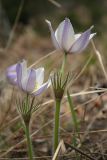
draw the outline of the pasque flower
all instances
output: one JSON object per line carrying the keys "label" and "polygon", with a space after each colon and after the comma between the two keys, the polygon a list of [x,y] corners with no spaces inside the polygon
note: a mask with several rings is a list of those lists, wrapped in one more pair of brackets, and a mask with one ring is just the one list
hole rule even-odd
{"label": "pasque flower", "polygon": [[[6,72],[7,79],[8,79],[10,83],[17,86],[22,90],[27,93],[25,97],[23,99],[19,99],[19,101],[16,101],[17,107],[20,114],[22,118],[24,127],[23,126],[27,140],[28,147],[28,151],[29,159],[32,160],[33,160],[33,150],[32,143],[30,135],[30,123],[31,117],[33,112],[37,111],[39,107],[39,104],[37,104],[35,105],[34,99],[35,101],[35,96],[39,95],[46,89],[49,87],[50,83],[50,78],[47,82],[43,83],[44,79],[44,69],[43,67],[36,69],[31,68],[27,68],[27,62],[24,60],[16,64],[9,67],[8,68]],[[30,94],[34,96],[30,97]]]}
{"label": "pasque flower", "polygon": [[87,46],[90,40],[95,34],[96,33],[91,34],[91,30],[93,27],[93,26],[91,27],[87,30],[81,34],[75,34],[73,27],[69,19],[67,18],[65,18],[65,20],[61,22],[55,32],[54,31],[51,25],[51,22],[47,20],[46,21],[49,27],[51,33],[51,37],[54,45],[56,49],[60,49],[67,53],[79,53],[83,51]]}
{"label": "pasque flower", "polygon": [[43,83],[44,79],[44,68],[42,67],[37,69],[27,68],[27,63],[24,59],[23,61],[11,66],[8,68],[6,73],[7,77],[7,78],[11,84],[16,85],[21,89],[26,92],[30,94],[32,94],[36,96],[37,95],[41,94],[45,89],[49,87],[50,83],[50,80],[46,81],[48,82]]}

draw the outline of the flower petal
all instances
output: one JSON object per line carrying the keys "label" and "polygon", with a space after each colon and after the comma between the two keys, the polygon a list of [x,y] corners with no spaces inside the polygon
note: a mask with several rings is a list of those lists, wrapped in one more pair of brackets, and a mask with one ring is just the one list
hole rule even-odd
{"label": "flower petal", "polygon": [[18,64],[15,64],[7,68],[6,72],[6,76],[8,80],[11,84],[16,85],[17,80],[16,69],[16,65]]}
{"label": "flower petal", "polygon": [[53,42],[53,44],[56,49],[60,49],[60,47],[56,39],[55,34],[52,27],[51,22],[47,20],[45,20],[48,25],[49,28],[51,33],[51,37]]}
{"label": "flower petal", "polygon": [[74,42],[69,51],[70,53],[74,53],[79,52],[79,53],[83,51],[87,46],[90,40],[91,31],[92,27],[86,31],[84,33],[83,32],[79,38],[76,38],[78,39]]}
{"label": "flower petal", "polygon": [[61,22],[55,32],[55,36],[59,44],[61,49],[63,49],[62,44],[63,31],[64,29],[65,20]]}
{"label": "flower petal", "polygon": [[65,18],[65,20],[61,22],[55,32],[55,34],[56,38],[62,49],[65,49],[67,52],[68,50],[71,46],[71,45],[74,41],[75,40],[74,37],[74,32],[73,27],[69,19],[67,18]]}
{"label": "flower petal", "polygon": [[16,85],[17,83],[17,76],[15,72],[10,72],[12,73],[7,73],[6,76],[8,80],[12,85]]}
{"label": "flower petal", "polygon": [[68,51],[71,46],[75,40],[74,34],[74,30],[72,25],[69,19],[67,18],[65,18],[63,30],[62,37],[62,45],[64,50],[67,51]]}
{"label": "flower petal", "polygon": [[[90,34],[89,40],[91,40],[96,34],[97,33],[94,33]],[[82,34],[75,34],[75,40],[77,40],[81,35]]]}
{"label": "flower petal", "polygon": [[41,68],[36,69],[36,81],[40,87],[41,84],[42,86],[42,84],[44,80],[44,68],[43,67],[39,67]]}
{"label": "flower petal", "polygon": [[24,59],[22,62],[18,63],[16,67],[17,77],[17,82],[20,88],[25,90],[27,82],[27,80],[26,82],[28,74],[27,69],[27,63]]}
{"label": "flower petal", "polygon": [[17,64],[15,64],[7,68],[7,72],[16,72],[16,68]]}
{"label": "flower petal", "polygon": [[34,69],[30,69],[28,74],[29,74],[26,86],[26,91],[28,92],[32,92],[34,90],[36,82],[36,70]]}
{"label": "flower petal", "polygon": [[47,82],[40,86],[41,87],[36,90],[31,93],[36,96],[41,94],[46,88],[47,90],[49,83],[48,85],[49,82],[47,80]]}

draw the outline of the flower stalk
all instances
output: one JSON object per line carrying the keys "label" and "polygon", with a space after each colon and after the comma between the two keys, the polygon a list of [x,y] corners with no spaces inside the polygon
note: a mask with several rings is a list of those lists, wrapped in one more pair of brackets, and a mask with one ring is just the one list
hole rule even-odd
{"label": "flower stalk", "polygon": [[17,108],[21,117],[22,121],[23,127],[27,141],[27,145],[28,151],[29,160],[33,160],[33,150],[32,143],[30,135],[30,123],[33,112],[37,111],[39,107],[39,104],[34,104],[35,100],[35,97],[32,97],[32,99],[28,93],[27,93],[25,98],[24,96],[24,99],[17,101]]}
{"label": "flower stalk", "polygon": [[29,160],[33,160],[33,149],[31,140],[30,135],[30,122],[33,111],[34,108],[35,110],[39,107],[36,105],[35,107],[34,104],[35,97],[34,96],[31,100],[30,97],[31,96],[27,93],[25,98],[21,101],[18,101],[21,103],[17,103],[17,108],[21,116],[23,124],[24,127],[23,127],[27,141],[27,145],[28,151]]}
{"label": "flower stalk", "polygon": [[53,75],[55,76],[52,76],[51,80],[53,88],[54,95],[55,101],[55,108],[54,123],[54,133],[52,134],[54,134],[53,138],[54,136],[53,143],[53,152],[55,153],[56,150],[58,146],[59,140],[59,127],[60,121],[59,123],[60,119],[60,111],[61,103],[64,93],[67,83],[69,79],[69,75],[68,73],[66,77],[64,81],[63,79],[63,77],[61,73],[62,72],[58,72]]}
{"label": "flower stalk", "polygon": [[28,152],[29,160],[33,160],[33,151],[32,142],[30,136],[30,131],[29,124],[25,124],[25,133],[27,140]]}
{"label": "flower stalk", "polygon": [[54,139],[53,150],[54,154],[56,150],[58,145],[59,135],[59,125],[60,121],[59,123],[60,117],[60,112],[61,100],[60,99],[56,99],[56,100],[55,104],[56,102],[55,109],[55,120],[54,124],[55,122],[54,127]]}
{"label": "flower stalk", "polygon": [[61,68],[60,72],[63,76],[64,73],[64,70],[67,58],[67,53],[64,53],[64,56]]}

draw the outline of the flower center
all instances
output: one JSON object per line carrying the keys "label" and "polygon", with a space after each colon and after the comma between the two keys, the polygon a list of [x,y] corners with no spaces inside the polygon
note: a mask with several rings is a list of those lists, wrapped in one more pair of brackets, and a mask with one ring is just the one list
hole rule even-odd
{"label": "flower center", "polygon": [[40,87],[39,83],[36,82],[34,89],[32,93],[33,93],[38,90],[39,86]]}

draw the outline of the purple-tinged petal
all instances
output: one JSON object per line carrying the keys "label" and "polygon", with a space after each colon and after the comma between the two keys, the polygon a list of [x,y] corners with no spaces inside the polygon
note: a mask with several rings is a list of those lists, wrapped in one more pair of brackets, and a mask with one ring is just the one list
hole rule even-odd
{"label": "purple-tinged petal", "polygon": [[16,72],[16,68],[17,64],[13,64],[15,65],[11,65],[11,66],[7,68],[7,72]]}
{"label": "purple-tinged petal", "polygon": [[10,84],[15,85],[17,84],[17,77],[16,72],[10,72],[12,73],[7,72],[6,75],[7,78]]}
{"label": "purple-tinged petal", "polygon": [[41,92],[45,92],[43,91],[47,89],[49,84],[48,83],[47,81],[45,84],[44,82],[44,84],[40,86],[41,87],[31,93],[36,96],[37,96],[41,94],[43,93]]}
{"label": "purple-tinged petal", "polygon": [[61,48],[67,51],[68,51],[68,50],[71,46],[71,45],[74,41],[75,40],[74,37],[74,32],[71,22],[70,24],[70,20],[67,18],[65,18],[65,20],[61,22],[55,32],[55,36],[58,42],[59,43]]}
{"label": "purple-tinged petal", "polygon": [[22,81],[22,85],[21,89],[27,92],[27,90],[26,90],[29,77],[29,76],[31,69],[29,68],[30,69],[26,69],[26,75],[27,76],[23,77]]}
{"label": "purple-tinged petal", "polygon": [[[91,40],[96,34],[97,33],[94,33],[90,34],[89,40]],[[77,40],[81,35],[82,34],[75,34],[75,40]]]}
{"label": "purple-tinged petal", "polygon": [[44,69],[45,68],[41,67],[37,69],[36,70],[36,82],[39,84],[37,85],[42,85],[42,84],[44,80]]}
{"label": "purple-tinged petal", "polygon": [[55,34],[51,25],[51,22],[47,20],[46,19],[46,23],[48,24],[49,29],[51,33],[51,37],[53,42],[53,44],[56,49],[60,49],[60,47],[56,39]]}
{"label": "purple-tinged petal", "polygon": [[73,44],[69,50],[70,53],[77,53],[75,52],[79,53],[83,51],[87,46],[90,40],[91,31],[92,27],[83,33],[81,35]]}
{"label": "purple-tinged petal", "polygon": [[62,44],[63,30],[64,30],[65,20],[61,22],[55,32],[55,36],[57,41],[59,44],[61,49],[63,49]]}
{"label": "purple-tinged petal", "polygon": [[[71,46],[75,40],[74,34],[74,30],[72,25],[69,19],[67,18],[65,18],[63,25],[63,29],[62,33],[63,31],[62,36],[62,46],[65,51],[68,51]],[[56,33],[56,34],[58,38],[58,31],[60,30],[60,26]]]}
{"label": "purple-tinged petal", "polygon": [[16,71],[16,65],[18,64],[15,64],[7,68],[6,72],[6,76],[8,80],[11,84],[16,85],[17,78]]}
{"label": "purple-tinged petal", "polygon": [[16,67],[17,77],[17,81],[18,85],[21,89],[25,88],[26,80],[28,75],[27,68],[27,64],[25,60],[21,61],[23,62],[18,63]]}
{"label": "purple-tinged petal", "polygon": [[26,87],[26,91],[28,92],[32,92],[34,90],[36,82],[36,70],[34,69],[30,69],[30,70],[27,82]]}

